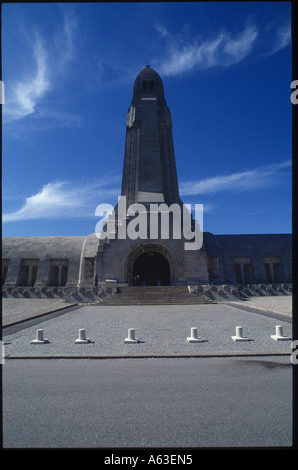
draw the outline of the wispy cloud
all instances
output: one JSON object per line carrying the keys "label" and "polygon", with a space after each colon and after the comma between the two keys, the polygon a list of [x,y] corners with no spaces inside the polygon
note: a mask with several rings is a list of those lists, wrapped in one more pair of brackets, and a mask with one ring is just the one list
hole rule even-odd
{"label": "wispy cloud", "polygon": [[41,38],[36,32],[34,39],[32,50],[32,54],[34,59],[34,66],[31,75],[26,79],[24,78],[11,86],[12,96],[6,100],[6,105],[4,108],[4,121],[8,121],[20,119],[35,112],[36,105],[41,98],[43,98],[47,91],[49,91],[51,86],[50,83],[46,52]]}
{"label": "wispy cloud", "polygon": [[[55,31],[51,43],[37,31],[32,31],[33,41],[30,42],[30,47],[27,53],[26,60],[26,68],[20,68],[17,74],[17,78],[9,77],[6,84],[6,104],[3,110],[3,122],[8,123],[19,121],[28,116],[33,117],[37,115],[43,119],[48,114],[52,126],[54,116],[59,127],[63,125],[64,121],[69,122],[69,116],[65,112],[61,114],[58,110],[54,110],[55,102],[49,92],[55,93],[55,87],[57,87],[57,77],[65,71],[67,65],[74,55],[74,39],[77,28],[77,24],[76,19],[71,10],[67,10],[64,15],[63,25]],[[77,120],[72,121],[77,123]]]}
{"label": "wispy cloud", "polygon": [[54,45],[55,51],[59,54],[56,58],[56,64],[60,68],[66,66],[68,62],[74,58],[75,54],[75,39],[77,35],[78,29],[78,21],[72,9],[68,9],[65,13],[64,11],[63,24],[56,32],[54,36]]}
{"label": "wispy cloud", "polygon": [[217,66],[226,67],[240,61],[250,53],[258,35],[258,32],[255,26],[248,26],[236,36],[232,36],[229,32],[223,31],[215,35],[210,39],[204,39],[194,38],[190,41],[180,35],[174,36],[163,26],[159,24],[156,28],[167,43],[166,48],[166,56],[160,65],[160,70],[163,75],[175,75],[195,69],[206,69]]}
{"label": "wispy cloud", "polygon": [[281,26],[276,29],[275,34],[275,38],[274,40],[272,49],[269,51],[269,55],[271,55],[277,52],[287,46],[291,43],[291,26],[288,22],[287,24]]}
{"label": "wispy cloud", "polygon": [[234,173],[226,175],[215,176],[200,180],[194,180],[186,182],[182,182],[180,185],[180,192],[181,196],[186,196],[204,194],[214,194],[223,191],[246,191],[255,190],[275,183],[277,179],[281,174],[282,170],[291,167],[291,160],[278,164],[274,164],[242,172]]}
{"label": "wispy cloud", "polygon": [[[119,195],[121,179],[120,175],[108,176],[99,180],[90,181],[86,183],[71,181],[61,181],[51,182],[43,186],[41,190],[35,194],[26,198],[25,202],[20,209],[9,213],[4,213],[2,219],[4,223],[24,220],[69,218],[82,217],[93,217],[97,206],[102,203],[112,204],[117,201],[117,196]],[[204,194],[214,194],[225,191],[248,191],[266,187],[275,184],[280,176],[291,167],[291,160],[276,164],[269,165],[251,170],[225,175],[221,175],[199,180],[185,181],[180,184],[180,193],[182,197]]]}
{"label": "wispy cloud", "polygon": [[27,198],[24,204],[19,210],[9,213],[4,213],[2,217],[3,223],[25,220],[42,219],[49,219],[83,217],[93,217],[98,204],[115,199],[119,193],[120,185],[120,176],[113,176],[84,184],[81,182],[58,181],[49,183],[43,186],[39,192]]}
{"label": "wispy cloud", "polygon": [[265,44],[269,44],[270,46],[265,55],[271,55],[287,46],[291,40],[291,32],[289,24],[276,26],[268,29],[267,38],[261,28],[254,24],[249,24],[237,33],[233,34],[223,28],[220,32],[213,33],[207,38],[203,38],[196,36],[191,37],[181,34],[173,35],[162,24],[158,23],[155,27],[166,44],[163,55],[157,66],[163,76],[173,76],[194,70],[204,70],[217,67],[225,68],[229,67],[242,61],[252,53],[256,53],[260,57],[263,55],[261,51]]}

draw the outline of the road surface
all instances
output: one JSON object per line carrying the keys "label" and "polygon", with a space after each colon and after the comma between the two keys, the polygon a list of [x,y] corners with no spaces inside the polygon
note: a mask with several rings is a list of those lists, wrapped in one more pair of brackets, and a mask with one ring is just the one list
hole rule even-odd
{"label": "road surface", "polygon": [[110,455],[111,448],[194,447],[225,447],[292,446],[292,365],[288,356],[257,358],[177,358],[143,359],[7,359],[3,367],[3,448],[106,448]]}

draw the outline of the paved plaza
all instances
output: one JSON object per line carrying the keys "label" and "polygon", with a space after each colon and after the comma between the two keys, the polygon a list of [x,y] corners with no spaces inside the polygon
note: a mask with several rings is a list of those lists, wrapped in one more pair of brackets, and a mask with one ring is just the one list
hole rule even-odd
{"label": "paved plaza", "polygon": [[[243,302],[225,302],[212,304],[194,305],[108,306],[93,305],[78,307],[55,300],[3,299],[3,326],[43,314],[37,321],[11,334],[7,334],[4,327],[3,336],[6,357],[113,357],[180,356],[241,355],[291,354],[292,325],[291,318],[292,300],[291,296],[275,296],[277,297],[256,298]],[[285,336],[291,339],[283,341],[276,341],[270,337],[275,334],[275,325],[281,325]],[[235,335],[236,326],[242,326],[244,335],[249,341],[234,341],[231,337]],[[36,337],[37,329],[42,329],[44,337],[49,340],[47,344],[31,344]],[[198,336],[204,341],[190,344],[186,339],[190,336],[191,328],[197,328]],[[141,342],[132,344],[124,342],[130,328],[135,329],[135,335]],[[78,344],[74,342],[79,336],[79,329],[85,329],[86,337],[90,339],[89,343]],[[47,313],[60,310],[61,315],[53,318],[48,318]]]}

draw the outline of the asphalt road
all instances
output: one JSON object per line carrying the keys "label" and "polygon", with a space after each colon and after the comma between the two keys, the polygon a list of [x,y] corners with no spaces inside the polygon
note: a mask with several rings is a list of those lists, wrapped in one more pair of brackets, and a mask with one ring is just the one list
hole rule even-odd
{"label": "asphalt road", "polygon": [[7,359],[3,367],[3,448],[106,448],[109,456],[112,448],[150,448],[157,447],[174,448],[288,446],[292,445],[292,367],[289,357],[266,357],[261,359],[235,358],[113,359],[100,360],[93,359],[19,359]]}

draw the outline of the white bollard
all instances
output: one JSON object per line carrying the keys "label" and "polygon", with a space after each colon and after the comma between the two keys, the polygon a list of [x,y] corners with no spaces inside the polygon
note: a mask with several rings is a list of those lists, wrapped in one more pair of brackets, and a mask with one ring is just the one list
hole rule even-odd
{"label": "white bollard", "polygon": [[243,332],[243,327],[241,326],[236,326],[236,335],[231,337],[234,341],[249,341],[250,339],[246,337],[244,337]]}
{"label": "white bollard", "polygon": [[128,330],[128,336],[129,337],[125,338],[124,342],[127,343],[138,343],[139,341],[139,339],[137,338],[135,338],[135,329],[131,328],[129,329]]}
{"label": "white bollard", "polygon": [[192,327],[191,330],[191,336],[189,337],[187,337],[187,341],[191,343],[196,342],[201,342],[203,341],[202,338],[198,337],[197,328]]}
{"label": "white bollard", "polygon": [[275,335],[271,335],[271,338],[277,341],[284,340],[289,340],[290,338],[284,335],[283,332],[283,327],[280,325],[276,325],[275,330]]}
{"label": "white bollard", "polygon": [[86,338],[86,333],[85,329],[80,329],[79,332],[79,339],[78,337],[75,341],[75,343],[89,343],[90,341],[90,339],[88,338]]}
{"label": "white bollard", "polygon": [[36,332],[36,338],[30,342],[33,344],[41,344],[48,343],[49,341],[49,340],[44,338],[43,335],[43,329],[38,329]]}

